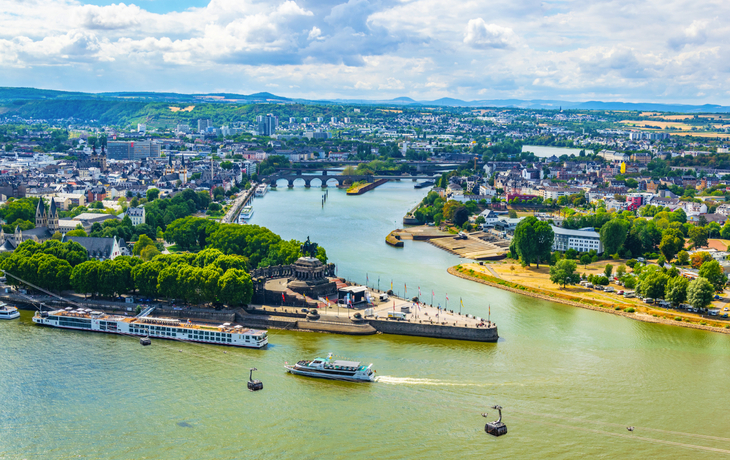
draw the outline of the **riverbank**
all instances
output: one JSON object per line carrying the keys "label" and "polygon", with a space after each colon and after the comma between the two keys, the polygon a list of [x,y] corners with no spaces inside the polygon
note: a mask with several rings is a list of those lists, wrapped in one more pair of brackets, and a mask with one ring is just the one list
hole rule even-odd
{"label": "riverbank", "polygon": [[[591,310],[604,312],[640,321],[723,333],[730,334],[730,325],[710,320],[702,320],[707,324],[700,324],[678,314],[667,313],[636,305],[626,306],[616,305],[616,303],[603,302],[596,300],[584,299],[566,294],[560,294],[515,283],[482,273],[475,272],[473,268],[458,265],[447,269],[448,273],[454,276],[526,296]],[[636,311],[626,311],[632,309]]]}

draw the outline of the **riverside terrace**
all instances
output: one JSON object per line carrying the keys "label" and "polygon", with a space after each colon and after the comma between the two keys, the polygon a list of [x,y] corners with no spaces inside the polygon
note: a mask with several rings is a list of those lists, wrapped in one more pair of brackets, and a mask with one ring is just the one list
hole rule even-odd
{"label": "riverside terrace", "polygon": [[[248,310],[241,322],[250,327],[274,327],[292,330],[305,330],[335,333],[366,335],[378,332],[389,334],[487,342],[496,342],[499,338],[496,324],[485,319],[443,311],[435,307],[424,305],[414,310],[412,301],[391,296],[386,301],[375,301],[374,305],[369,306],[372,310],[372,315],[364,316],[367,308],[348,309],[333,303],[319,302],[319,308],[305,315],[300,307],[261,305]],[[403,319],[388,318],[391,311],[402,313]],[[361,318],[354,317],[358,312]],[[373,290],[373,294],[380,294]]]}

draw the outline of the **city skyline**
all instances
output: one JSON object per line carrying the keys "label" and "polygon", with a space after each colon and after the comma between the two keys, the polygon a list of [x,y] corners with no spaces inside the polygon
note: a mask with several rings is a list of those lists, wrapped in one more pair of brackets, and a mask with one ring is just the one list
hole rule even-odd
{"label": "city skyline", "polygon": [[48,0],[31,2],[5,1],[0,16],[0,76],[4,86],[25,86],[72,91],[164,91],[190,93],[230,92],[253,93],[264,91],[287,97],[317,99],[389,99],[402,96],[424,101],[450,97],[466,100],[517,99],[589,100],[702,104],[729,104],[727,54],[721,46],[729,30],[720,20],[730,7],[720,2],[676,2],[669,4],[647,1],[540,2],[529,0],[456,3],[445,10],[442,3],[431,0],[384,2],[363,0],[266,2],[222,0],[176,2],[143,0],[128,4],[97,1]]}

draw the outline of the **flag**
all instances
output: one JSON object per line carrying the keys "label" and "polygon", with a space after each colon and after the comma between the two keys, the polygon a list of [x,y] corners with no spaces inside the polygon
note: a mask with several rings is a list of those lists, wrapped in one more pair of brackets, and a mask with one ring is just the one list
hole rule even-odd
{"label": "flag", "polygon": [[391,280],[391,292],[393,289],[393,283]]}
{"label": "flag", "polygon": [[448,295],[446,292],[446,297],[445,295],[447,302],[449,299]]}
{"label": "flag", "polygon": [[366,272],[366,283],[369,282],[369,276]]}
{"label": "flag", "polygon": [[463,299],[460,298],[460,303],[463,308]]}
{"label": "flag", "polygon": [[405,282],[404,284],[404,295],[408,296],[407,295],[407,286]]}
{"label": "flag", "polygon": [[421,294],[420,285],[419,287],[418,285],[418,295],[420,298]]}
{"label": "flag", "polygon": [[284,293],[282,291],[282,302],[285,302],[286,300]]}
{"label": "flag", "polygon": [[432,292],[432,296],[435,296],[435,293],[433,289]]}

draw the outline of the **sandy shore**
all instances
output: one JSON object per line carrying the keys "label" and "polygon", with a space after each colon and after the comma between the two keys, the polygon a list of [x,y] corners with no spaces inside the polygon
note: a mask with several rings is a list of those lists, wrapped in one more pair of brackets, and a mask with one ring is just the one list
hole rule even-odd
{"label": "sandy shore", "polygon": [[602,307],[560,298],[546,293],[534,292],[538,289],[523,286],[524,289],[515,288],[497,283],[480,277],[474,276],[458,271],[456,267],[450,267],[447,271],[451,275],[522,295],[581,308],[599,311],[629,318],[635,320],[652,323],[664,324],[673,326],[705,330],[719,333],[730,334],[730,329],[708,325],[703,325],[689,322],[672,320],[667,318],[640,313],[631,313],[607,307]]}

